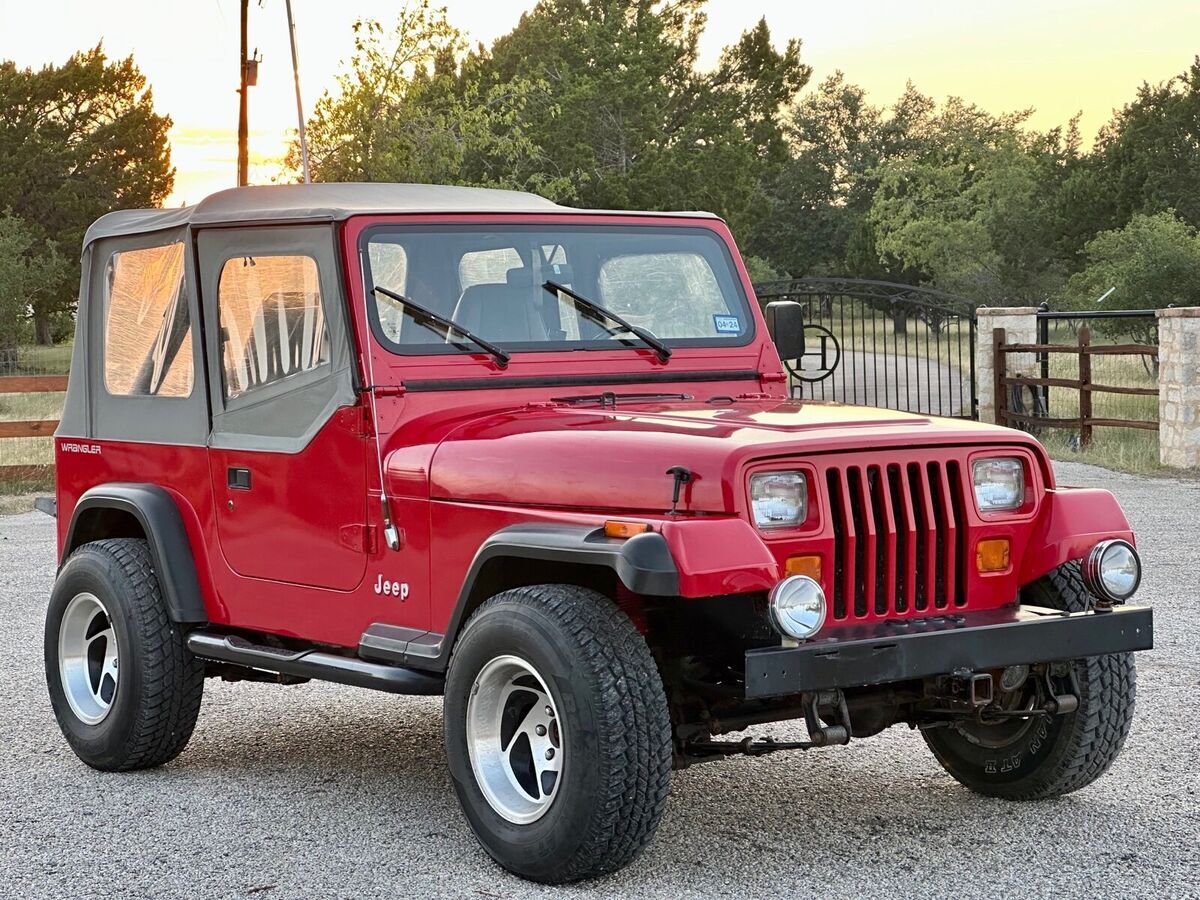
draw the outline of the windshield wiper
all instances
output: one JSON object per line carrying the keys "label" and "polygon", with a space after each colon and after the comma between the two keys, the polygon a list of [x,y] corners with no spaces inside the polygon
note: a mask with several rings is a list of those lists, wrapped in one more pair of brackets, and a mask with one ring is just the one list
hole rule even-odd
{"label": "windshield wiper", "polygon": [[382,287],[376,286],[372,290],[402,304],[405,312],[415,320],[423,320],[439,326],[447,332],[448,339],[454,331],[492,356],[500,368],[507,368],[511,355],[494,344],[474,334],[458,323],[416,303],[406,296]]}
{"label": "windshield wiper", "polygon": [[620,327],[614,333],[626,332],[637,338],[656,352],[662,362],[666,362],[673,352],[665,343],[647,330],[634,325],[592,300],[553,280],[548,280],[542,285],[546,291],[565,295],[575,302],[589,317],[597,321],[608,320]]}

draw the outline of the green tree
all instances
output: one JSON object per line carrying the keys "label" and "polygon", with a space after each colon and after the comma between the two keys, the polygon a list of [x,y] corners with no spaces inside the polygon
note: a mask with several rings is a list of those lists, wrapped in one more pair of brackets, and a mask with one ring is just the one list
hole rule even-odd
{"label": "green tree", "polygon": [[799,61],[799,42],[789,42],[781,52],[774,49],[766,23],[762,21],[724,52],[715,72],[696,71],[697,43],[705,25],[704,0],[542,0],[488,50],[477,53],[480,71],[491,84],[503,84],[522,77],[539,86],[525,110],[526,127],[543,153],[549,172],[572,182],[571,201],[588,207],[706,208],[725,216],[737,230],[745,229],[762,213],[761,184],[766,165],[786,155],[776,113],[808,79],[810,70]]}
{"label": "green tree", "polygon": [[1040,135],[1023,130],[1027,112],[996,117],[953,97],[915,131],[921,143],[915,154],[883,163],[877,171],[879,182],[868,215],[879,257],[921,272],[938,288],[987,304],[1039,302],[1059,288],[1066,273],[1054,242],[1056,199],[1063,176],[1064,143],[1060,133]]}
{"label": "green tree", "polygon": [[1094,217],[1092,221],[1101,228],[1113,228],[1128,222],[1135,213],[1157,213],[1171,208],[1187,223],[1200,228],[1200,115],[1200,56],[1178,77],[1157,85],[1142,84],[1134,101],[1124,107],[1100,133],[1086,183],[1079,185],[1091,207],[1081,211]]}
{"label": "green tree", "polygon": [[1064,303],[1071,309],[1137,309],[1162,308],[1169,305],[1192,306],[1200,304],[1200,235],[1195,228],[1169,210],[1151,215],[1136,213],[1124,227],[1099,233],[1084,247],[1085,267],[1068,280],[1063,296]]}
{"label": "green tree", "polygon": [[21,219],[6,214],[0,216],[0,375],[14,373],[17,365],[17,345],[29,337],[29,318],[34,304],[43,298],[61,282],[69,268],[53,243],[39,246],[33,230]]}
{"label": "green tree", "polygon": [[791,103],[811,78],[811,67],[800,61],[801,43],[796,39],[789,40],[782,51],[775,51],[766,17],[744,33],[736,43],[723,50],[718,67],[707,80],[708,86],[727,101],[726,105],[732,110],[735,122],[750,141],[759,159],[775,163],[785,162],[789,157],[787,136],[780,120],[781,110]]}
{"label": "green tree", "polygon": [[[36,256],[52,241],[63,247],[78,247],[89,224],[101,215],[116,208],[158,206],[172,188],[174,177],[167,138],[170,118],[154,113],[152,93],[131,57],[111,62],[100,46],[74,54],[62,66],[48,65],[38,70],[18,68],[12,61],[0,61],[0,207],[23,221],[33,237]],[[54,285],[40,294],[32,309],[37,342],[51,343],[55,318],[68,322],[77,289],[77,268],[63,266]]]}
{"label": "green tree", "polygon": [[920,274],[907,271],[897,260],[881,261],[867,216],[879,183],[878,171],[882,163],[911,156],[923,146],[923,134],[935,103],[910,85],[889,110],[871,105],[861,87],[851,84],[839,70],[824,80],[815,90],[795,101],[784,118],[789,147],[789,159],[774,171],[767,186],[768,212],[751,238],[751,247],[794,275],[821,274],[903,281],[913,280]]}
{"label": "green tree", "polygon": [[[457,183],[516,188],[534,187],[552,195],[562,190],[537,162],[538,152],[521,123],[532,85],[519,79],[504,84],[484,85],[477,76],[477,66],[470,61],[460,68],[458,58],[465,48],[464,36],[447,21],[445,11],[424,1],[404,5],[390,33],[378,22],[363,19],[355,23],[355,50],[347,71],[339,75],[337,90],[321,96],[307,125],[313,177],[322,181],[389,181],[423,183]],[[300,167],[299,146],[293,143],[284,164],[294,172]]]}

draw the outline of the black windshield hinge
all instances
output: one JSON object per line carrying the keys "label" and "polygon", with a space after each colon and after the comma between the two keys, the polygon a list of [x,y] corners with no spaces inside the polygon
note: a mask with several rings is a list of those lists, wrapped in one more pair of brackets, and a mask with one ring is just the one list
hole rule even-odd
{"label": "black windshield hinge", "polygon": [[387,385],[365,386],[360,391],[365,394],[371,394],[377,397],[400,397],[405,395],[406,389],[403,384],[396,385]]}

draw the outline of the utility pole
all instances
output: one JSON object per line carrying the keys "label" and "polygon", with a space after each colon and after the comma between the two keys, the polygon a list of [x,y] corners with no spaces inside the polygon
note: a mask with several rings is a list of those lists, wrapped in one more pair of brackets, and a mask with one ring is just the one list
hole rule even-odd
{"label": "utility pole", "polygon": [[237,186],[244,186],[248,184],[248,107],[247,103],[248,79],[247,57],[248,53],[248,12],[249,0],[240,0],[240,57],[239,61],[240,75],[238,139]]}
{"label": "utility pole", "polygon": [[240,0],[240,85],[239,92],[238,161],[238,186],[248,185],[248,88],[257,84],[258,60],[257,50],[252,58],[249,53],[248,38],[248,16],[249,0]]}
{"label": "utility pole", "polygon": [[311,182],[308,148],[300,85],[300,80],[295,27],[292,9],[291,0],[285,0],[293,68],[298,125],[298,133],[301,150],[303,176],[303,180],[306,185]]}

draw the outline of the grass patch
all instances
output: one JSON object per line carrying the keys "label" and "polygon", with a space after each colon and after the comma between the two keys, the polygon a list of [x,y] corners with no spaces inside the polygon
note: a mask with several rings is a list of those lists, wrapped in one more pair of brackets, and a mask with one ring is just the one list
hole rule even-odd
{"label": "grass patch", "polygon": [[17,371],[7,374],[33,375],[44,374],[67,374],[69,370],[73,343],[67,342],[47,347],[35,345],[20,345],[17,354]]}
{"label": "grass patch", "polygon": [[0,421],[17,421],[51,419],[58,419],[61,415],[65,397],[65,392],[40,392],[38,393],[0,394]]}
{"label": "grass patch", "polygon": [[1086,448],[1077,447],[1077,432],[1060,429],[1043,430],[1037,437],[1054,460],[1086,463],[1117,471],[1147,475],[1180,475],[1180,470],[1160,465],[1157,433],[1133,429],[1107,428],[1097,430],[1092,444]]}
{"label": "grass patch", "polygon": [[15,489],[11,492],[0,481],[0,516],[19,514],[34,510],[34,501],[41,496],[53,495],[53,486],[36,490],[21,489],[19,485],[14,486]]}

